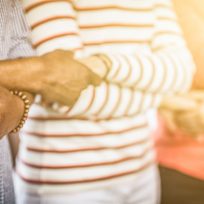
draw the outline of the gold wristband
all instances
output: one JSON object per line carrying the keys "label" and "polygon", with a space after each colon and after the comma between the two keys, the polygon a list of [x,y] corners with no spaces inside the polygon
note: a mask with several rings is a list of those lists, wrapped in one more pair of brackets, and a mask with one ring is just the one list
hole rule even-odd
{"label": "gold wristband", "polygon": [[15,133],[20,131],[21,127],[22,128],[26,121],[27,120],[28,114],[30,107],[30,101],[26,94],[25,95],[22,91],[18,91],[14,90],[16,91],[10,91],[11,93],[12,94],[19,97],[24,103],[24,112],[22,117],[21,120],[18,125],[15,129],[11,131],[11,133]]}

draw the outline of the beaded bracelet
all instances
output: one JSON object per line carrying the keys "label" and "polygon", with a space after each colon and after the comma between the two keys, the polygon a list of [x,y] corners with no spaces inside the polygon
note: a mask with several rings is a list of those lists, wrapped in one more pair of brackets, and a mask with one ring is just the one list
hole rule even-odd
{"label": "beaded bracelet", "polygon": [[19,131],[23,126],[25,123],[28,116],[28,114],[30,106],[30,101],[27,96],[27,95],[20,91],[16,91],[17,90],[13,91],[10,91],[10,93],[14,95],[19,97],[24,103],[24,112],[22,117],[21,120],[18,125],[15,129],[10,132],[13,133],[19,132]]}

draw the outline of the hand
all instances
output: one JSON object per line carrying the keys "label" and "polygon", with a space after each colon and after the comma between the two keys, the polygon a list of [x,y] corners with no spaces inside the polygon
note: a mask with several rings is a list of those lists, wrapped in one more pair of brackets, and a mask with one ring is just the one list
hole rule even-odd
{"label": "hand", "polygon": [[86,58],[80,59],[79,60],[80,62],[86,66],[93,72],[102,78],[104,78],[105,77],[107,72],[108,72],[106,65],[104,63],[99,57],[95,56],[91,56]]}
{"label": "hand", "polygon": [[40,74],[36,75],[33,79],[37,84],[37,93],[40,93],[46,102],[51,103],[57,102],[63,105],[72,106],[76,101],[80,95],[81,91],[85,89],[90,85],[94,85],[94,86],[98,85],[101,81],[100,77],[99,77],[91,71],[83,64],[74,59],[72,54],[67,51],[58,50],[51,53],[45,55],[40,59],[42,59],[43,67]]}
{"label": "hand", "polygon": [[43,100],[50,104],[58,102],[60,105],[71,106],[75,103],[79,96],[82,90],[87,88],[87,86],[92,85],[96,86],[101,82],[101,78],[99,77],[86,67],[86,65],[81,63],[73,58],[73,54],[68,51],[57,50],[40,57],[36,57],[24,58],[12,60],[4,60],[0,61],[0,86],[4,87],[10,90],[16,90],[25,91],[34,94],[40,94]]}
{"label": "hand", "polygon": [[194,137],[198,137],[204,133],[204,100],[203,102],[204,96],[204,92],[194,91],[187,94],[183,94],[176,96],[165,98],[159,110],[159,112],[161,117],[164,121],[166,125],[166,127],[170,135],[175,133],[179,133],[182,135]]}
{"label": "hand", "polygon": [[24,109],[24,104],[22,100],[16,96],[12,95],[8,90],[1,87],[0,88],[0,138],[12,131],[15,127],[17,127],[23,115]]}

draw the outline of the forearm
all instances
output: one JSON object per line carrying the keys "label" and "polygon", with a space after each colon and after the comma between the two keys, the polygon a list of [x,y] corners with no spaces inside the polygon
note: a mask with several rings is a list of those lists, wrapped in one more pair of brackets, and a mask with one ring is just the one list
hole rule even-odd
{"label": "forearm", "polygon": [[27,91],[32,93],[35,92],[39,85],[38,83],[35,83],[35,78],[40,75],[39,74],[43,66],[42,59],[37,57],[30,57],[32,58],[27,58],[11,60],[0,61],[0,86],[4,87],[10,90],[14,90],[15,89]]}
{"label": "forearm", "polygon": [[[20,125],[20,123],[25,116],[26,104],[23,99],[24,98],[20,98],[20,97],[10,93],[8,90],[2,87],[0,87],[0,138],[9,133],[13,130]],[[32,95],[28,93],[24,93],[25,97],[26,95],[26,100],[29,100],[29,104],[31,105],[33,101],[33,97]]]}
{"label": "forearm", "polygon": [[109,58],[110,63],[106,63],[108,68],[106,71],[100,70],[107,74],[106,75],[106,80],[112,83],[118,84],[123,87],[130,88],[151,93],[169,93],[182,92],[187,90],[190,88],[195,70],[193,61],[191,56],[186,48],[180,46],[180,47],[162,51],[154,53],[147,54],[143,53],[127,54],[117,54],[111,55],[107,53],[106,57]]}

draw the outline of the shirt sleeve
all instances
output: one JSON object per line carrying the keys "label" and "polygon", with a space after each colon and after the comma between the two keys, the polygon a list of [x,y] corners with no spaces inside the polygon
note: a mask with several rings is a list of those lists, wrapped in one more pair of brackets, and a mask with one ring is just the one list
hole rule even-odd
{"label": "shirt sleeve", "polygon": [[[170,1],[168,0],[157,0],[153,10],[155,18],[154,34],[150,46],[150,51],[148,54],[143,52],[130,54],[122,53],[113,53],[115,54],[104,53],[109,60],[111,65],[107,76],[107,80],[98,87],[91,86],[87,89],[83,91],[77,102],[68,112],[69,117],[81,116],[88,117],[95,117],[103,119],[137,115],[153,107],[157,107],[163,94],[175,93],[186,91],[190,87],[195,67],[190,53],[187,47]],[[83,45],[77,23],[77,15],[71,1],[63,1],[61,0],[55,1],[35,0],[24,0],[24,6],[28,22],[31,27],[32,31],[31,39],[34,47],[39,55],[61,48],[79,52],[83,50]]]}
{"label": "shirt sleeve", "polygon": [[36,50],[38,55],[41,55],[53,51],[57,49],[63,49],[70,50],[76,52],[81,50],[83,46],[79,33],[78,26],[76,20],[76,13],[73,7],[72,2],[68,0],[66,1],[60,0],[56,1],[36,0],[23,0],[23,5],[27,20],[32,31],[31,34],[31,38],[33,46]]}
{"label": "shirt sleeve", "polygon": [[8,54],[10,59],[14,58],[27,57],[35,55],[35,53],[32,47],[31,43],[29,39],[29,31],[28,26],[25,20],[25,16],[24,16],[22,8],[20,3],[18,2],[20,1],[12,1],[12,11],[11,15],[12,29],[11,31],[12,35],[11,34],[12,45],[9,50],[9,52]]}
{"label": "shirt sleeve", "polygon": [[131,118],[144,113],[151,108],[156,108],[160,104],[161,98],[161,94],[154,94],[119,86],[116,84],[104,82],[98,87],[89,86],[88,89],[84,90],[77,101],[75,105],[68,110],[67,115],[70,117],[80,117],[97,119],[104,120],[118,119],[120,118],[127,117]]}
{"label": "shirt sleeve", "polygon": [[154,7],[154,10],[156,18],[155,29],[153,37],[151,41],[151,52],[147,54],[142,52],[133,54],[110,54],[104,53],[111,63],[110,71],[107,76],[108,81],[119,84],[126,87],[131,87],[146,92],[167,94],[187,91],[191,86],[192,81],[195,70],[195,65],[190,52],[187,47],[180,27],[177,20],[172,4],[170,0],[158,0]]}
{"label": "shirt sleeve", "polygon": [[[131,88],[146,92],[162,94],[166,94],[184,92],[190,88],[195,70],[195,66],[191,55],[188,49],[171,2],[171,0],[156,0],[153,11],[155,18],[154,34],[151,40],[149,53],[145,53],[142,51],[139,53],[128,54],[124,53],[116,53],[112,54],[108,53],[104,53],[111,63],[107,77],[108,82],[117,84],[123,87]],[[83,50],[83,44],[81,39],[77,22],[77,15],[72,3],[72,1],[57,1],[23,0],[27,18],[32,30],[31,38],[33,45],[39,55],[58,49],[66,49],[79,52]]]}

